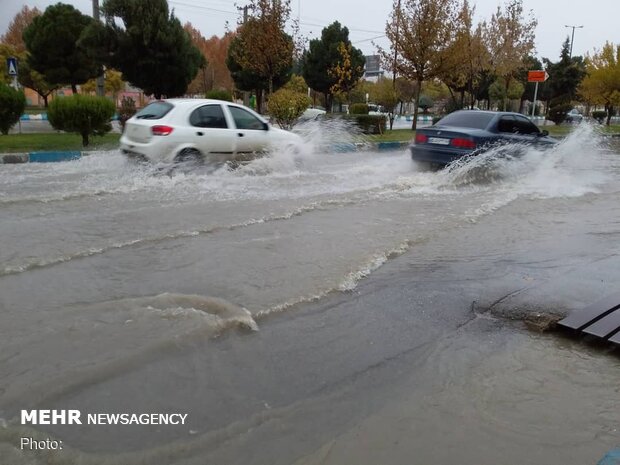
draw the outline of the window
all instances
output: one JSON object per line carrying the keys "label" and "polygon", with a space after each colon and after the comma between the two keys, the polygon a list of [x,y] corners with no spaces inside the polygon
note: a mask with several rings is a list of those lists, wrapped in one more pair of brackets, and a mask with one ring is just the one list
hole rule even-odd
{"label": "window", "polygon": [[206,105],[198,108],[193,111],[190,117],[190,125],[203,128],[228,128],[221,106],[216,104],[212,104],[210,105]]}
{"label": "window", "polygon": [[498,124],[498,128],[499,132],[508,133],[514,133],[516,128],[516,123],[513,116],[502,116]]}
{"label": "window", "polygon": [[163,101],[157,101],[149,104],[141,110],[135,114],[137,119],[160,119],[168,113],[173,107],[173,105],[167,102]]}
{"label": "window", "polygon": [[436,125],[441,125],[467,128],[482,129],[486,129],[493,118],[493,114],[479,112],[472,110],[461,111],[450,114],[441,119]]}
{"label": "window", "polygon": [[532,123],[528,118],[520,116],[515,116],[516,130],[519,134],[537,134],[540,132],[537,126]]}
{"label": "window", "polygon": [[249,112],[241,108],[237,107],[229,106],[229,109],[235,122],[237,129],[263,130],[266,129],[265,125],[266,124]]}

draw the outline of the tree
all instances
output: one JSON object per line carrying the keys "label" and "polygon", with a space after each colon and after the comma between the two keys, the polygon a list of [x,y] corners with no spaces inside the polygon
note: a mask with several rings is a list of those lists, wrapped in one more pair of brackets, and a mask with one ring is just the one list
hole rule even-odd
{"label": "tree", "polygon": [[490,68],[496,76],[503,79],[506,94],[510,93],[509,89],[518,72],[522,68],[524,60],[531,55],[534,49],[535,29],[538,23],[530,11],[529,17],[525,19],[522,0],[509,0],[504,6],[504,10],[498,6],[497,10],[486,27],[484,36],[486,40],[486,44],[490,53]]}
{"label": "tree", "polygon": [[563,44],[560,59],[557,63],[553,63],[550,59],[545,58],[546,69],[549,74],[548,86],[550,87],[550,99],[561,100],[569,104],[575,98],[578,86],[586,75],[586,67],[583,58],[578,56],[570,57],[570,42],[568,36]]}
{"label": "tree", "polygon": [[152,94],[157,98],[182,96],[200,68],[206,62],[198,49],[193,45],[190,37],[174,14],[169,12],[167,0],[106,0],[101,9],[107,19],[106,26],[96,22],[85,34],[82,44],[92,50],[93,55],[99,58],[109,67],[121,71],[123,79],[140,88],[147,94]]}
{"label": "tree", "polygon": [[[111,94],[115,103],[116,103],[119,93],[125,89],[125,82],[123,81],[121,72],[111,69],[107,69],[105,72],[104,88],[106,94]],[[81,86],[82,93],[93,94],[96,92],[97,84],[95,79],[91,79]]]}
{"label": "tree", "polygon": [[42,15],[34,17],[30,25],[24,30],[23,37],[29,54],[27,60],[31,69],[40,73],[50,85],[71,85],[73,92],[77,93],[77,86],[100,74],[100,64],[87,54],[84,48],[78,45],[78,41],[86,28],[94,24],[94,20],[90,17],[82,14],[71,5],[59,3],[47,8]]}
{"label": "tree", "polygon": [[267,106],[269,113],[280,127],[284,129],[290,129],[310,104],[310,99],[304,94],[285,87],[271,94],[268,101]]}
{"label": "tree", "polygon": [[307,95],[308,90],[308,86],[303,77],[298,75],[293,74],[288,82],[283,86],[286,88],[302,94]]}
{"label": "tree", "polygon": [[383,78],[379,80],[374,90],[373,97],[374,102],[383,107],[388,114],[390,129],[392,129],[395,116],[395,110],[399,100],[398,95],[392,80]]}
{"label": "tree", "polygon": [[328,73],[337,80],[330,90],[333,95],[338,96],[346,96],[352,90],[363,74],[363,61],[356,65],[353,63],[352,54],[352,45],[341,42],[338,45],[338,51],[340,55],[340,59],[335,64],[328,72]]}
{"label": "tree", "polygon": [[395,85],[400,105],[400,113],[402,116],[403,110],[403,104],[411,102],[415,98],[416,90],[416,84],[412,81],[406,78],[402,77],[397,77],[395,81]]}
{"label": "tree", "polygon": [[429,109],[430,109],[434,104],[433,100],[429,97],[423,94],[420,98],[419,104],[420,108],[422,108],[424,114],[427,114]]}
{"label": "tree", "polygon": [[48,118],[50,123],[55,129],[70,132],[78,132],[82,137],[82,143],[84,147],[89,146],[89,137],[92,135],[103,135],[111,130],[111,126],[110,121],[114,114],[115,110],[115,106],[113,102],[106,97],[92,96],[76,94],[69,97],[62,97],[54,99],[50,104],[48,110]]}
{"label": "tree", "polygon": [[[263,100],[262,97],[263,92],[269,88],[269,83],[266,77],[258,74],[254,71],[243,67],[235,60],[240,52],[236,50],[242,46],[241,42],[238,36],[234,36],[230,43],[226,64],[237,89],[244,91],[251,91],[255,93],[257,102],[256,108],[261,112]],[[273,89],[278,89],[287,82],[291,76],[290,69],[282,69],[281,74],[274,76],[272,84]]]}
{"label": "tree", "polygon": [[58,89],[61,86],[57,84],[50,84],[42,74],[30,68],[27,60],[22,60],[20,65],[18,79],[20,84],[35,91],[43,100],[46,108],[48,107],[48,99],[52,92]]}
{"label": "tree", "polygon": [[620,105],[620,46],[607,42],[600,51],[594,53],[592,57],[586,56],[587,75],[582,82],[578,92],[583,96],[588,99],[589,103],[604,105],[607,113],[607,119],[606,124],[609,125],[614,112],[614,108]]}
{"label": "tree", "polygon": [[324,94],[327,111],[331,111],[333,102],[334,92],[348,92],[353,89],[363,74],[363,68],[365,61],[363,54],[360,50],[352,46],[349,36],[348,28],[342,26],[336,21],[322,30],[320,39],[310,40],[308,52],[304,55],[303,68],[303,77],[311,88]]}
{"label": "tree", "polygon": [[294,45],[292,37],[285,33],[285,28],[290,16],[290,0],[252,0],[250,7],[253,14],[246,22],[240,26],[237,32],[237,46],[229,52],[233,54],[232,58],[241,68],[267,80],[269,93],[273,93],[274,81],[278,77],[292,69]]}
{"label": "tree", "polygon": [[20,12],[15,16],[8,28],[6,33],[0,38],[0,62],[4,63],[7,56],[14,56],[18,58],[19,66],[18,82],[23,86],[34,90],[44,101],[45,107],[47,107],[49,95],[61,85],[57,84],[51,84],[47,82],[42,74],[34,70],[28,65],[26,45],[23,38],[23,34],[25,30],[32,22],[34,18],[40,16],[41,12],[36,7],[31,9],[25,5]]}
{"label": "tree", "polygon": [[391,43],[390,51],[380,50],[384,60],[389,63],[394,62],[395,71],[399,74],[414,81],[416,85],[415,105],[412,129],[416,130],[420,93],[423,82],[441,75],[448,64],[447,51],[454,38],[456,11],[456,0],[395,0],[390,20],[386,23],[386,35]]}
{"label": "tree", "polygon": [[489,98],[494,101],[500,102],[500,107],[507,108],[509,101],[520,99],[524,91],[524,87],[522,83],[513,79],[507,88],[504,79],[500,77],[489,87]]}
{"label": "tree", "polygon": [[23,34],[25,30],[31,23],[34,18],[41,15],[41,11],[37,7],[31,8],[27,6],[23,6],[10,23],[5,34],[0,37],[0,42],[13,48],[15,54],[23,54],[26,50],[26,45],[23,38]]}
{"label": "tree", "polygon": [[0,133],[5,135],[9,133],[10,128],[18,122],[25,108],[26,100],[23,92],[18,91],[4,83],[0,83]]}
{"label": "tree", "polygon": [[122,128],[124,130],[126,122],[129,119],[137,113],[135,102],[131,97],[124,96],[121,101],[121,104],[118,113],[118,118]]}
{"label": "tree", "polygon": [[448,87],[455,106],[465,108],[465,93],[469,94],[469,107],[473,108],[475,101],[475,96],[479,91],[485,72],[489,71],[490,65],[490,55],[483,38],[483,27],[481,23],[474,29],[473,22],[475,7],[469,7],[468,1],[464,0],[455,25],[456,29],[454,39],[447,49],[446,54],[446,63],[440,77]]}
{"label": "tree", "polygon": [[208,86],[208,75],[207,71],[208,63],[205,52],[206,46],[206,40],[198,30],[192,26],[190,22],[187,22],[184,26],[184,30],[188,33],[194,46],[199,50],[202,55],[204,60],[203,63],[194,79],[190,83],[187,89],[187,93],[192,95],[199,94],[205,95],[212,87]]}

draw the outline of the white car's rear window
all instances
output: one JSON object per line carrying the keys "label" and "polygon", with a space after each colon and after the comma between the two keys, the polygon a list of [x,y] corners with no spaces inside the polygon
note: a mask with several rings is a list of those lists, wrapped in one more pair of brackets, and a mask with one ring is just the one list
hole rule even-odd
{"label": "white car's rear window", "polygon": [[140,111],[136,113],[135,117],[138,119],[160,119],[168,113],[173,107],[173,105],[167,102],[161,101],[157,101],[149,104]]}

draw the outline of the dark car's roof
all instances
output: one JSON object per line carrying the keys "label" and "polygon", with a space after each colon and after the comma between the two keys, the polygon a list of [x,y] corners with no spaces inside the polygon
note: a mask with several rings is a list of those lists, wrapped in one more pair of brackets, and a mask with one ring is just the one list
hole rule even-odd
{"label": "dark car's roof", "polygon": [[439,126],[458,127],[472,129],[478,129],[482,130],[487,129],[493,120],[497,117],[505,115],[516,116],[525,116],[518,113],[512,112],[486,111],[478,110],[459,110],[445,116],[434,125]]}

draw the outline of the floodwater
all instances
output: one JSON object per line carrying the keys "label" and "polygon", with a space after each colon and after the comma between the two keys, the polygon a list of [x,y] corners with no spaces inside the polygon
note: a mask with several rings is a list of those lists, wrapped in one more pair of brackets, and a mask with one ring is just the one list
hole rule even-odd
{"label": "floodwater", "polygon": [[[312,126],[304,134],[309,146],[297,159],[282,152],[237,168],[176,168],[133,164],[115,152],[97,153],[75,162],[46,165],[2,165],[0,173],[0,464],[409,464],[413,463],[522,464],[592,464],[620,442],[620,360],[616,351],[560,336],[527,332],[519,321],[528,312],[568,313],[617,290],[620,279],[620,161],[617,148],[585,125],[549,152],[507,146],[441,172],[419,172],[406,153],[331,153],[323,148],[345,136],[338,129]],[[185,425],[20,425],[21,409],[77,409],[86,413],[187,413]],[[63,451],[20,450],[20,437],[63,440]]]}

